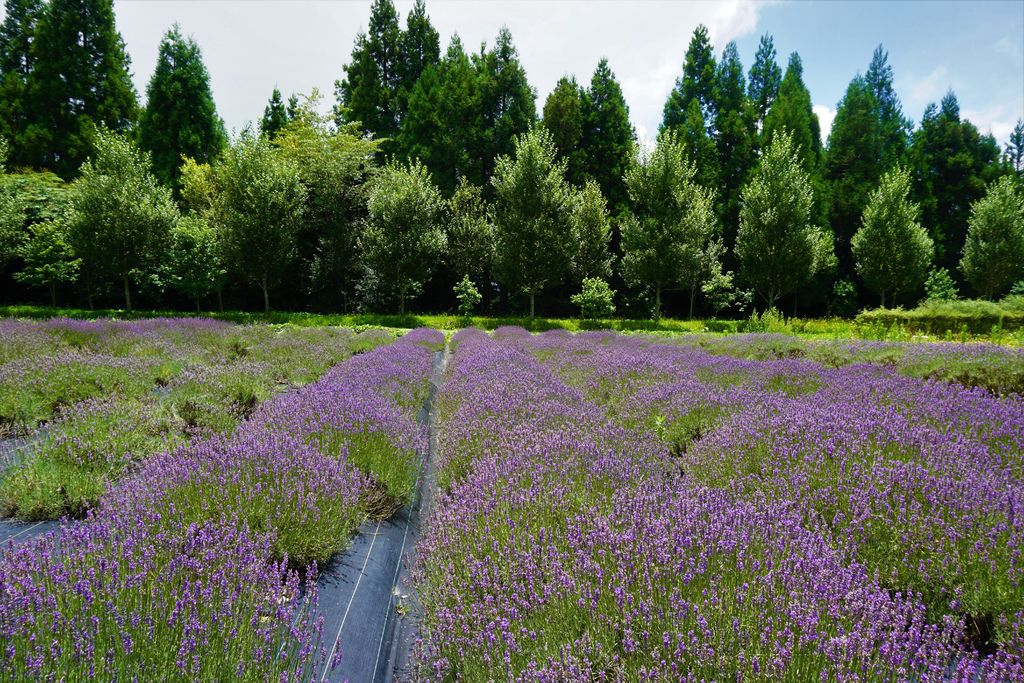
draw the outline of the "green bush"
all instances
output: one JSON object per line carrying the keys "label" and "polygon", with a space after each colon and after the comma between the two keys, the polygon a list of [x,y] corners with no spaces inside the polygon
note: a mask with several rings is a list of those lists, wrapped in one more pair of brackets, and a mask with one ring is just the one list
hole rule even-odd
{"label": "green bush", "polygon": [[571,302],[580,308],[582,317],[586,319],[606,318],[613,314],[615,310],[614,299],[615,293],[602,278],[584,278],[581,293],[571,296]]}
{"label": "green bush", "polygon": [[925,282],[926,301],[955,301],[960,297],[955,283],[946,268],[939,268],[931,270]]}
{"label": "green bush", "polygon": [[454,287],[453,290],[458,301],[458,312],[460,316],[469,317],[482,300],[482,296],[473,282],[466,274]]}

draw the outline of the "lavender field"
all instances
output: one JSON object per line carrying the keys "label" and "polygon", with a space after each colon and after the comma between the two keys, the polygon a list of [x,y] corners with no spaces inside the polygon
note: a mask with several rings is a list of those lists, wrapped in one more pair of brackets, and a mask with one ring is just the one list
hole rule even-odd
{"label": "lavender field", "polygon": [[[88,505],[51,508],[64,518],[55,532],[11,534],[0,552],[0,680],[705,681],[1024,681],[1024,533],[1018,517],[1024,500],[1024,352],[990,345],[808,341],[774,335],[652,337],[591,333],[462,330],[450,337],[426,328],[402,334],[287,329],[172,320],[134,323],[2,322],[0,390],[5,447],[18,449],[0,484],[12,501],[36,468],[66,491],[73,472],[103,473]],[[390,523],[401,540],[386,571],[375,559]],[[237,387],[247,382],[259,389],[242,410]],[[200,404],[191,423],[184,419],[181,395]]]}

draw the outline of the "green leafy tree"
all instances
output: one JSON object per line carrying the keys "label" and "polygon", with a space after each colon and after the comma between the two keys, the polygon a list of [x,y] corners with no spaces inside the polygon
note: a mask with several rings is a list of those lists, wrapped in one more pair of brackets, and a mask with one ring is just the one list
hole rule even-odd
{"label": "green leafy tree", "polygon": [[829,222],[835,235],[840,277],[850,277],[854,271],[853,255],[850,249],[850,240],[860,226],[862,216],[870,194],[877,186],[883,172],[882,153],[882,139],[876,101],[870,86],[863,77],[857,76],[850,83],[843,98],[839,103],[829,139],[828,151],[824,164],[824,177],[830,191]]}
{"label": "green leafy tree", "polygon": [[615,311],[614,299],[615,293],[603,278],[596,277],[583,279],[581,292],[570,297],[571,302],[580,308],[582,318],[591,320],[610,317]]}
{"label": "green leafy tree", "polygon": [[743,190],[736,250],[741,266],[740,276],[762,296],[769,308],[774,307],[780,296],[789,293],[806,282],[827,263],[831,247],[827,235],[813,224],[811,214],[814,198],[810,179],[802,167],[791,136],[785,130],[775,135],[762,157],[759,165]]}
{"label": "green leafy tree", "polygon": [[886,296],[891,295],[889,301],[894,304],[898,294],[912,292],[922,284],[929,270],[934,250],[933,242],[918,221],[919,207],[909,199],[911,183],[909,173],[901,167],[897,167],[883,176],[877,189],[870,195],[864,212],[862,225],[852,238],[851,245],[858,272],[868,287],[880,295],[882,307],[886,306]]}
{"label": "green leafy tree", "polygon": [[[22,231],[25,220],[25,205],[21,194],[5,182],[0,189],[0,267],[4,266],[7,262],[18,253],[23,237]],[[0,176],[2,176],[8,148],[5,140],[0,137]]]}
{"label": "green leafy tree", "polygon": [[625,185],[624,176],[632,158],[636,139],[635,131],[629,119],[629,111],[620,86],[609,66],[607,59],[602,58],[593,74],[588,92],[583,100],[583,121],[582,146],[585,157],[585,170],[597,183],[613,214],[619,214],[628,209],[628,192]]}
{"label": "green leafy tree", "polygon": [[933,268],[926,279],[924,285],[927,300],[932,301],[952,301],[959,299],[959,293],[955,282],[949,272],[944,268]]}
{"label": "green leafy tree", "polygon": [[664,106],[662,128],[679,128],[687,123],[689,105],[693,101],[697,101],[701,115],[708,124],[709,131],[713,128],[710,124],[714,105],[714,86],[716,66],[714,55],[707,27],[701,24],[694,31],[686,53],[681,77],[676,80],[675,87],[670,93]]}
{"label": "green leafy tree", "polygon": [[440,60],[440,49],[439,34],[428,17],[424,0],[416,0],[412,9],[406,19],[406,29],[401,36],[402,46],[400,83],[398,93],[399,119],[404,119],[409,96],[424,70],[431,66],[436,66]]}
{"label": "green leafy tree", "polygon": [[72,183],[68,222],[70,243],[89,274],[98,281],[115,282],[123,287],[126,309],[132,310],[131,284],[145,284],[154,280],[159,270],[159,262],[166,253],[172,228],[179,216],[169,189],[161,185],[152,172],[150,157],[123,136],[101,130],[95,134],[95,156],[83,166],[80,177]]}
{"label": "green leafy tree", "polygon": [[278,283],[295,256],[297,234],[302,220],[306,197],[298,169],[293,164],[282,158],[265,138],[246,131],[224,152],[212,169],[217,190],[215,214],[220,222],[225,269],[256,284],[262,292],[265,312],[270,310],[269,290]]}
{"label": "green leafy tree", "polygon": [[972,123],[960,118],[959,103],[952,91],[944,97],[940,106],[928,105],[919,128],[915,131],[908,155],[913,180],[914,198],[921,204],[922,220],[935,244],[937,265],[955,272],[965,243],[971,205],[985,194],[986,186],[1005,172],[1005,167],[999,164],[1000,150],[992,135],[982,135]]}
{"label": "green leafy tree", "polygon": [[297,250],[304,277],[308,277],[311,289],[332,302],[340,294],[346,311],[360,273],[357,250],[358,236],[366,222],[366,206],[369,188],[368,183],[376,169],[375,158],[380,146],[379,141],[366,138],[352,125],[335,128],[329,119],[319,113],[319,92],[315,91],[296,107],[295,116],[273,139],[280,156],[296,168],[305,191],[305,204],[302,223],[296,237]]}
{"label": "green leafy tree", "polygon": [[507,27],[502,27],[493,47],[477,59],[477,71],[480,90],[480,131],[479,148],[470,151],[481,161],[481,180],[492,177],[496,171],[496,161],[500,156],[512,154],[516,139],[529,131],[536,121],[536,93],[530,85],[514,44],[511,33]]}
{"label": "green leafy tree", "polygon": [[49,220],[32,224],[29,228],[28,239],[20,246],[19,255],[23,262],[22,268],[14,274],[14,279],[29,286],[44,287],[49,291],[51,306],[56,306],[56,292],[59,285],[73,282],[77,279],[80,263],[69,241],[67,222],[60,220]]}
{"label": "green leafy tree", "polygon": [[400,314],[404,314],[406,298],[410,290],[428,278],[436,260],[442,256],[446,246],[446,238],[441,226],[443,201],[425,166],[417,162],[408,166],[390,163],[381,170],[372,183],[368,199],[368,224],[360,239],[360,245],[366,264],[382,282],[394,290],[398,297]]}
{"label": "green leafy tree", "polygon": [[4,21],[0,27],[0,137],[11,142],[10,160],[14,166],[22,166],[31,163],[24,149],[26,129],[30,121],[28,114],[31,104],[28,97],[27,82],[34,65],[34,54],[32,48],[38,23],[45,6],[43,0],[4,0]]}
{"label": "green leafy tree", "polygon": [[138,104],[128,69],[130,62],[121,37],[116,29],[112,0],[50,0],[39,19],[31,49],[33,64],[26,81],[28,124],[20,147],[24,152],[26,165],[53,170],[65,178],[72,176],[92,151],[93,136],[98,127],[104,126],[114,131],[127,131],[138,116]]}
{"label": "green leafy tree", "polygon": [[460,316],[469,317],[482,300],[482,296],[476,286],[468,275],[464,275],[462,279],[454,286],[453,291],[458,303],[458,312]]}
{"label": "green leafy tree", "polygon": [[575,252],[572,256],[572,272],[580,278],[608,278],[611,274],[611,256],[609,252],[611,229],[606,202],[596,181],[588,180],[582,190],[574,193],[571,216],[571,233],[572,241],[576,246]]}
{"label": "green leafy tree", "polygon": [[339,106],[338,123],[359,123],[363,131],[379,138],[394,138],[398,132],[400,121],[400,91],[404,69],[402,50],[402,33],[399,23],[399,16],[392,0],[373,0],[368,32],[357,35],[349,64],[344,67],[345,77],[334,84]]}
{"label": "green leafy tree", "polygon": [[713,268],[709,278],[702,284],[701,289],[707,303],[711,308],[717,318],[723,310],[734,309],[741,313],[751,304],[753,293],[741,289],[736,286],[735,279],[732,271],[722,271],[721,266]]}
{"label": "green leafy tree", "polygon": [[193,39],[183,37],[176,24],[165,35],[160,45],[157,65],[147,90],[147,104],[139,120],[139,145],[152,156],[154,173],[160,181],[174,188],[178,187],[182,157],[188,157],[200,162],[209,162],[223,150],[227,140],[223,122],[217,114],[210,84],[210,78],[199,47]]}
{"label": "green leafy tree", "polygon": [[776,52],[772,35],[766,33],[761,37],[754,61],[749,72],[749,79],[748,93],[752,106],[754,122],[759,131],[763,126],[764,120],[774,101],[777,96],[782,79],[782,71],[776,60]]}
{"label": "green leafy tree", "polygon": [[262,116],[259,127],[261,134],[273,139],[279,131],[285,127],[291,118],[286,107],[280,90],[275,87]]}
{"label": "green leafy tree", "polygon": [[464,177],[447,203],[448,219],[446,230],[449,263],[456,274],[461,274],[481,283],[490,273],[494,259],[494,230],[488,216],[487,208],[480,186],[472,185]]}
{"label": "green leafy tree", "polygon": [[222,288],[225,275],[221,250],[221,241],[214,226],[201,217],[193,214],[181,218],[172,231],[167,267],[168,273],[168,284],[195,302],[197,312],[201,311],[201,302],[206,297]]}
{"label": "green leafy tree", "polygon": [[583,148],[584,121],[587,93],[576,81],[574,77],[565,76],[561,78],[544,103],[542,123],[551,136],[559,156],[565,159],[567,165],[566,176],[568,181],[575,186],[582,186],[587,173],[587,151]]}
{"label": "green leafy tree", "polygon": [[880,44],[874,51],[868,70],[865,75],[865,81],[874,96],[880,143],[880,163],[883,170],[888,170],[903,158],[909,142],[911,123],[904,117],[900,101],[895,91],[893,68],[889,65],[887,53]]}
{"label": "green leafy tree", "polygon": [[712,192],[695,183],[696,167],[687,160],[685,147],[670,129],[661,133],[654,150],[638,155],[625,176],[633,206],[633,214],[626,217],[622,230],[623,272],[628,281],[649,286],[655,290],[655,316],[661,315],[661,292],[682,287],[689,291],[691,318],[694,311],[696,293],[719,259],[721,245],[718,235],[719,226],[714,213]]}
{"label": "green leafy tree", "polygon": [[550,134],[541,126],[515,139],[513,155],[500,157],[492,180],[495,196],[493,209],[496,249],[495,273],[499,282],[512,292],[521,292],[529,296],[529,317],[534,318],[536,294],[548,286],[559,283],[569,268],[572,254],[571,236],[572,189],[564,179],[565,161],[558,159]]}
{"label": "green leafy tree", "polygon": [[735,42],[730,42],[724,50],[715,75],[715,95],[714,104],[717,133],[716,140],[719,198],[718,214],[722,220],[725,246],[732,248],[735,242],[740,204],[740,192],[754,164],[755,158],[755,124],[750,103],[746,96],[744,72]]}
{"label": "green leafy tree", "polygon": [[1024,194],[1011,177],[1005,176],[989,187],[987,194],[972,205],[969,225],[960,268],[974,289],[986,298],[990,299],[1006,291],[1015,281],[1024,277]]}
{"label": "green leafy tree", "polygon": [[1019,119],[1010,135],[1004,151],[1005,158],[1007,163],[1019,176],[1024,177],[1024,119]]}

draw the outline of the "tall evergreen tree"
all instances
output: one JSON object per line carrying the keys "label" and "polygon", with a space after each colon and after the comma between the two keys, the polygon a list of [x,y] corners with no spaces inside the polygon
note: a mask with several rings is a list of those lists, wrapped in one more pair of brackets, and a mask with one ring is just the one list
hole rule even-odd
{"label": "tall evergreen tree", "polygon": [[587,93],[576,81],[574,77],[564,76],[558,82],[546,100],[543,109],[542,123],[551,136],[559,156],[567,161],[566,180],[578,188],[584,182],[587,171],[586,151],[583,147],[584,121]]}
{"label": "tall evergreen tree", "polygon": [[405,158],[411,161],[419,158],[430,171],[433,179],[443,194],[451,196],[462,177],[477,185],[485,182],[482,159],[478,156],[483,147],[484,132],[482,128],[481,86],[476,69],[457,35],[452,38],[445,56],[437,66],[428,66],[415,85],[409,99],[407,113],[402,125],[397,146]]}
{"label": "tall evergreen tree", "polygon": [[279,131],[286,126],[290,118],[281,93],[279,89],[275,87],[262,116],[259,127],[261,133],[269,138],[273,139]]}
{"label": "tall evergreen tree", "polygon": [[982,135],[970,121],[961,120],[957,97],[950,91],[937,108],[933,103],[926,108],[920,127],[915,131],[909,155],[915,198],[921,204],[922,224],[928,229],[936,247],[936,265],[955,273],[965,240],[971,204],[984,195],[987,184],[1003,174],[1005,167],[999,163],[1000,155],[999,147],[991,135]]}
{"label": "tall evergreen tree", "polygon": [[9,142],[9,163],[13,168],[29,162],[23,149],[25,131],[29,121],[28,112],[27,79],[33,67],[34,57],[31,47],[34,40],[38,22],[44,8],[43,0],[5,0],[5,17],[0,29],[0,136]]}
{"label": "tall evergreen tree", "polygon": [[629,119],[629,110],[614,74],[609,67],[607,59],[602,58],[593,74],[587,96],[583,101],[584,109],[583,148],[585,155],[586,172],[597,182],[612,214],[619,214],[628,209],[628,193],[625,185],[624,176],[631,160],[636,137],[634,129]]}
{"label": "tall evergreen tree", "polygon": [[731,41],[726,47],[716,70],[715,87],[715,107],[717,163],[719,173],[718,214],[722,220],[725,246],[731,249],[735,241],[740,205],[740,192],[754,163],[755,147],[754,143],[755,129],[751,105],[746,95],[745,79],[736,44]]}
{"label": "tall evergreen tree", "polygon": [[432,24],[427,14],[424,0],[417,0],[406,19],[406,29],[402,36],[401,75],[398,98],[399,121],[405,116],[409,96],[423,71],[429,66],[436,66],[440,60],[440,49],[439,34]]}
{"label": "tall evergreen tree", "polygon": [[345,77],[334,84],[339,106],[339,122],[359,122],[363,130],[379,138],[393,138],[398,132],[400,120],[399,112],[400,106],[399,95],[404,69],[402,54],[402,32],[399,25],[399,16],[392,0],[373,0],[368,32],[357,35],[349,64],[344,67]]}
{"label": "tall evergreen tree", "polygon": [[147,89],[147,105],[140,118],[139,127],[139,146],[151,154],[154,172],[158,179],[174,188],[178,186],[182,157],[188,157],[206,164],[219,154],[227,143],[223,122],[217,114],[210,84],[209,74],[203,62],[200,48],[193,39],[182,37],[179,26],[175,25],[165,35],[160,45],[157,66]]}
{"label": "tall evergreen tree", "polygon": [[481,98],[480,146],[476,153],[481,162],[483,178],[489,178],[494,174],[497,157],[512,154],[517,137],[529,131],[536,119],[535,92],[528,82],[525,71],[521,64],[509,28],[502,27],[493,48],[478,57],[477,66]]}
{"label": "tall evergreen tree", "polygon": [[876,115],[877,105],[871,86],[859,75],[851,81],[843,98],[839,103],[829,139],[828,151],[824,163],[824,177],[830,191],[829,222],[835,235],[840,277],[850,277],[854,271],[853,255],[850,249],[850,240],[857,231],[869,196],[877,186],[884,168],[881,123]]}
{"label": "tall evergreen tree", "polygon": [[1005,147],[1004,154],[1007,163],[1019,176],[1024,177],[1024,120],[1019,118],[1014,128]]}
{"label": "tall evergreen tree", "polygon": [[664,106],[662,128],[677,128],[686,124],[690,102],[696,100],[700,106],[700,112],[710,130],[712,121],[716,64],[707,28],[702,24],[695,29],[686,53],[682,76],[678,79]]}
{"label": "tall evergreen tree", "polygon": [[814,112],[810,94],[803,80],[802,62],[798,54],[794,52],[790,57],[777,97],[765,118],[762,134],[762,147],[770,146],[773,137],[783,130],[788,131],[805,172],[813,174],[817,171],[821,158],[822,148],[820,126],[817,116]]}
{"label": "tall evergreen tree", "polygon": [[73,175],[92,149],[92,137],[97,126],[104,125],[114,132],[130,128],[138,113],[138,105],[128,69],[130,62],[121,37],[116,29],[112,0],[50,0],[39,20],[31,50],[33,65],[27,79],[28,123],[23,144],[25,162],[34,166],[52,169],[65,178]]}
{"label": "tall evergreen tree", "polygon": [[881,146],[881,166],[883,171],[892,168],[904,155],[908,146],[911,124],[903,115],[901,103],[895,91],[893,69],[889,64],[887,53],[880,44],[874,51],[868,70],[865,75],[865,80],[875,98]]}
{"label": "tall evergreen tree", "polygon": [[765,117],[778,94],[782,78],[782,71],[776,60],[776,52],[772,36],[766,33],[761,37],[754,61],[749,73],[749,88],[748,92],[752,105],[754,120],[759,131],[763,125]]}

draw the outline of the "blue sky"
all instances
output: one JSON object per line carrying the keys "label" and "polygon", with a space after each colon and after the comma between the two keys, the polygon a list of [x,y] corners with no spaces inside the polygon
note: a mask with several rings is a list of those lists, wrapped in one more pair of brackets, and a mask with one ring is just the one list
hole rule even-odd
{"label": "blue sky", "polygon": [[[887,48],[906,115],[918,122],[927,102],[938,100],[952,86],[960,100],[962,113],[1003,142],[1016,120],[1024,115],[1024,0],[956,2],[885,2],[828,0],[812,2],[617,0],[427,0],[427,9],[445,44],[456,31],[468,48],[491,41],[504,23],[510,28],[529,77],[538,94],[538,111],[559,77],[568,72],[587,82],[598,60],[604,55],[620,80],[638,132],[647,138],[656,132],[664,100],[679,73],[690,36],[698,23],[707,24],[718,55],[729,40],[737,40],[745,68],[749,68],[761,33],[772,32],[783,68],[790,51],[802,54],[806,80],[826,134],[832,114],[851,77],[867,68],[874,47],[881,42]],[[133,61],[133,76],[141,96],[152,72],[161,35],[175,20],[202,45],[218,107],[229,128],[237,131],[259,117],[275,84],[287,94],[317,87],[333,100],[333,84],[350,56],[354,35],[368,24],[370,1],[238,0],[187,2],[180,0],[114,0],[118,24]],[[413,0],[398,0],[397,5],[404,18]]]}

